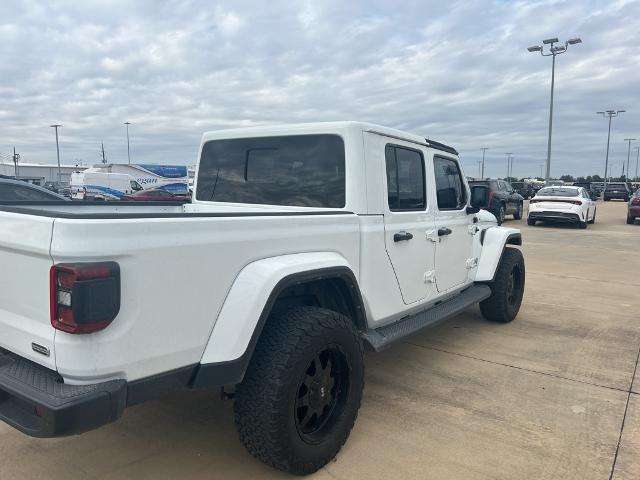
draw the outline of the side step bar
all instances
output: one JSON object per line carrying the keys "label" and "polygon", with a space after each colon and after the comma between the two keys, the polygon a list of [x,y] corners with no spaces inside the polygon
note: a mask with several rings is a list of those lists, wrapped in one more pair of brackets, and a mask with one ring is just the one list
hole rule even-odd
{"label": "side step bar", "polygon": [[488,298],[491,294],[490,288],[486,285],[474,285],[459,294],[424,311],[406,317],[394,323],[375,329],[370,329],[362,333],[363,340],[376,352],[383,350],[393,343],[401,340],[413,334],[426,327],[433,326],[447,319],[460,313],[468,307]]}

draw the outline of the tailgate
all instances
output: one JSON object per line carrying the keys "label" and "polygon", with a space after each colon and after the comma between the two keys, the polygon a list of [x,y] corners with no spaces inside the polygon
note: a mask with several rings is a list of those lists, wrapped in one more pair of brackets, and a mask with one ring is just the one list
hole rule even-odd
{"label": "tailgate", "polygon": [[[49,302],[49,272],[52,262],[49,252],[52,233],[53,218],[0,211],[0,347],[55,370],[54,341],[54,330],[50,323]],[[37,353],[32,344],[43,347],[43,353]]]}

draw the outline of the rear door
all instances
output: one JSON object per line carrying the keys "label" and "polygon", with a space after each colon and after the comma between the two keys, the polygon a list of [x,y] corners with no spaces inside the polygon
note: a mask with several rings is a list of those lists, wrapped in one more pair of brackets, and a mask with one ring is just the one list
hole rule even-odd
{"label": "rear door", "polygon": [[384,214],[385,232],[385,247],[393,267],[401,292],[404,303],[409,304],[419,301],[435,293],[434,283],[435,225],[433,213],[428,213],[426,181],[426,168],[424,150],[418,145],[400,141],[387,142],[386,137],[378,137],[384,141],[386,172],[386,197]]}
{"label": "rear door", "polygon": [[433,160],[435,178],[438,213],[436,219],[436,226],[439,241],[436,245],[436,282],[438,291],[443,292],[462,285],[468,281],[468,270],[477,264],[478,258],[472,258],[473,239],[476,230],[473,224],[475,216],[466,214],[467,200],[467,192],[461,168],[457,159],[436,154]]}

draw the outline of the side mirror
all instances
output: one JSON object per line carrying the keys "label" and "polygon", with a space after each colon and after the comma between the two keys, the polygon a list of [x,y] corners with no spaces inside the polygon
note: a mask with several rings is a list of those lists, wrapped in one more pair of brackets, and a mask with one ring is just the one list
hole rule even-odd
{"label": "side mirror", "polygon": [[[467,208],[467,213],[477,213],[480,209],[488,207],[489,190],[488,186],[482,185],[475,185],[471,187],[471,192],[470,207]],[[476,210],[472,212],[468,210],[471,209]]]}

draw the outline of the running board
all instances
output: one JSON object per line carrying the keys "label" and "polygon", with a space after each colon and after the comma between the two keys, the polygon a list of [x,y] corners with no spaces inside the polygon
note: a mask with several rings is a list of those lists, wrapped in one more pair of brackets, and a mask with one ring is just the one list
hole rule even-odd
{"label": "running board", "polygon": [[468,307],[488,298],[491,294],[490,288],[486,285],[475,285],[465,290],[461,293],[426,310],[403,318],[397,322],[375,329],[370,329],[362,333],[363,340],[376,352],[381,351],[393,343],[403,339],[426,327],[433,326],[447,319],[460,313]]}

